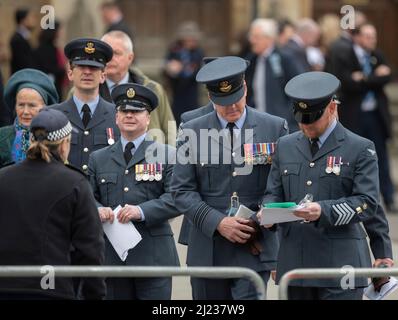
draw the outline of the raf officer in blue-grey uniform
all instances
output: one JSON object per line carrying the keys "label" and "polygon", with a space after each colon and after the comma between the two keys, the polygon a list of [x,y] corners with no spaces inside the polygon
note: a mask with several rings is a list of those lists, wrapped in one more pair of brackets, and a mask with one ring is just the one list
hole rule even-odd
{"label": "raf officer in blue-grey uniform", "polygon": [[[94,152],[90,155],[89,166],[90,181],[96,198],[100,217],[103,222],[117,223],[116,219],[121,223],[133,223],[143,238],[138,245],[128,251],[128,255],[125,261],[121,260],[106,238],[106,249],[105,264],[121,266],[125,265],[148,266],[179,266],[179,262],[172,231],[168,219],[175,217],[180,214],[174,207],[170,189],[171,178],[175,159],[175,149],[167,145],[157,143],[146,137],[148,127],[150,120],[150,113],[158,106],[158,99],[154,92],[141,85],[128,83],[117,86],[112,92],[112,97],[116,104],[116,121],[121,133],[121,139],[113,145]],[[109,278],[107,282],[107,298],[112,299],[171,299],[172,278]],[[116,215],[112,211],[119,205],[123,207]]]}
{"label": "raf officer in blue-grey uniform", "polygon": [[[339,268],[344,266],[359,267],[371,267],[370,255],[365,233],[360,223],[372,218],[377,212],[379,197],[377,156],[372,142],[349,131],[337,121],[337,102],[334,95],[340,85],[340,81],[332,74],[321,72],[308,72],[295,77],[288,82],[285,88],[286,94],[294,100],[294,115],[300,126],[300,131],[279,139],[267,185],[267,191],[263,202],[278,202],[285,201],[297,203],[309,193],[313,196],[312,202],[306,203],[304,208],[294,212],[305,221],[279,224],[282,230],[277,268],[277,283],[284,273],[295,268]],[[353,287],[345,288],[341,283],[341,279],[316,279],[294,280],[289,288],[289,299],[362,299],[363,287],[367,286],[367,278],[356,278]]]}
{"label": "raf officer in blue-grey uniform", "polygon": [[115,143],[118,139],[120,135],[119,131],[115,123],[115,110],[114,105],[107,102],[99,96],[99,85],[105,81],[104,69],[107,63],[111,60],[113,53],[112,48],[104,42],[96,39],[80,38],[70,42],[65,46],[64,51],[66,56],[69,60],[70,67],[67,74],[69,79],[73,84],[75,88],[73,96],[66,101],[53,107],[63,112],[72,124],[73,128],[71,143],[71,151],[68,159],[69,163],[88,173],[88,162],[89,154],[94,151]]}
{"label": "raf officer in blue-grey uniform", "polygon": [[[202,67],[197,75],[196,81],[206,84],[210,99],[214,105],[214,110],[208,114],[183,124],[178,137],[177,161],[173,174],[172,191],[176,208],[190,220],[193,229],[189,233],[187,264],[191,266],[224,266],[247,267],[258,272],[266,285],[271,270],[275,269],[278,242],[276,234],[267,230],[256,230],[254,218],[250,215],[240,216],[239,206],[243,205],[255,212],[265,193],[266,181],[275,148],[275,141],[288,132],[286,120],[257,111],[245,105],[247,89],[244,77],[248,62],[238,57],[220,57]],[[256,299],[256,291],[247,279],[220,279],[192,278],[193,299]]]}

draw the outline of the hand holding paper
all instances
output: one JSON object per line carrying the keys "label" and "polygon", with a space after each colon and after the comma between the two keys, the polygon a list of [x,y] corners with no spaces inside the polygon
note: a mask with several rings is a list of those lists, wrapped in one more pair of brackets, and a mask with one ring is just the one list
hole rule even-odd
{"label": "hand holding paper", "polygon": [[[103,223],[104,232],[118,255],[122,261],[125,261],[128,255],[128,251],[136,246],[142,239],[140,234],[132,223],[122,223],[115,219],[113,223],[107,222]],[[120,205],[113,211],[115,217],[118,213],[121,209]]]}
{"label": "hand holding paper", "polygon": [[271,225],[277,223],[296,221],[303,220],[303,218],[299,217],[294,214],[294,211],[302,207],[297,205],[293,202],[284,202],[280,203],[269,203],[264,205],[261,211],[261,218],[260,225]]}

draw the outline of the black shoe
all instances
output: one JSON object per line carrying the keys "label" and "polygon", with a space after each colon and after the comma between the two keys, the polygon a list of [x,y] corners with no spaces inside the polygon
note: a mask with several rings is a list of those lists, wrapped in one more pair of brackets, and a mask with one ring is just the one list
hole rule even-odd
{"label": "black shoe", "polygon": [[386,204],[386,209],[388,213],[398,213],[398,208],[396,204],[394,203],[390,203]]}

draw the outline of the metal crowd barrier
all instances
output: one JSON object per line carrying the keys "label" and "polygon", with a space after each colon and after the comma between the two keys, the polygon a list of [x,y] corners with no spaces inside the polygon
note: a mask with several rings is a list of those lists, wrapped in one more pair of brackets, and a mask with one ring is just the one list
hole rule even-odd
{"label": "metal crowd barrier", "polygon": [[288,300],[288,290],[289,282],[293,280],[302,279],[322,279],[341,278],[350,273],[356,278],[361,277],[379,277],[394,276],[398,276],[398,268],[321,268],[315,269],[295,269],[288,272],[284,274],[281,278],[279,282],[279,300]]}
{"label": "metal crowd barrier", "polygon": [[[183,276],[190,276],[208,278],[246,278],[252,282],[255,287],[257,294],[259,300],[266,300],[266,292],[265,285],[261,277],[254,271],[248,268],[236,267],[161,267],[117,266],[52,266],[54,273],[54,277],[144,277],[160,277]],[[43,266],[0,266],[0,277],[44,277]]]}

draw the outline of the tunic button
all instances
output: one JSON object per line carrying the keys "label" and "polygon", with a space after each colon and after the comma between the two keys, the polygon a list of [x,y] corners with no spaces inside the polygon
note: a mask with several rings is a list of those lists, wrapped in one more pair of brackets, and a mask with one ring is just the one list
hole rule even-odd
{"label": "tunic button", "polygon": [[83,151],[87,153],[89,150],[86,146],[83,150]]}
{"label": "tunic button", "polygon": [[232,152],[232,157],[235,157],[236,155],[236,153],[234,152]]}
{"label": "tunic button", "polygon": [[88,166],[87,165],[83,165],[82,168],[83,170],[87,170],[88,168]]}
{"label": "tunic button", "polygon": [[124,189],[124,192],[128,192],[129,190],[128,186],[127,188],[126,186]]}
{"label": "tunic button", "polygon": [[101,183],[105,183],[105,179],[101,179]]}
{"label": "tunic button", "polygon": [[307,185],[310,186],[312,185],[312,181],[308,180],[310,181],[307,181]]}
{"label": "tunic button", "polygon": [[288,172],[288,170],[286,169],[282,172],[286,175]]}
{"label": "tunic button", "polygon": [[88,136],[89,135],[89,131],[84,131],[84,135]]}
{"label": "tunic button", "polygon": [[308,165],[312,168],[316,165],[314,164],[316,163],[312,162]]}
{"label": "tunic button", "polygon": [[234,177],[238,174],[234,171],[233,173],[232,173],[233,178]]}
{"label": "tunic button", "polygon": [[129,172],[129,170],[125,170],[125,174],[126,176]]}

